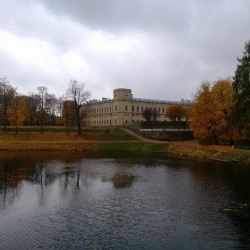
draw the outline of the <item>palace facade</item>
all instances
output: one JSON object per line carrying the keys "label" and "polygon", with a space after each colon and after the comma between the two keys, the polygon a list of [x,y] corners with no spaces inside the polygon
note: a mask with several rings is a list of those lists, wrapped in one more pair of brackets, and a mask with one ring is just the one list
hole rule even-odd
{"label": "palace facade", "polygon": [[156,100],[147,99],[139,98],[133,98],[133,95],[131,89],[119,88],[113,90],[113,99],[102,98],[102,100],[92,100],[88,101],[86,105],[88,110],[88,114],[85,120],[85,125],[88,126],[98,127],[101,126],[119,126],[133,123],[134,122],[146,120],[143,117],[143,111],[147,108],[151,108],[157,111],[158,114],[157,119],[159,121],[163,121],[168,120],[166,117],[166,108],[170,105],[177,103],[180,103],[187,107],[191,103],[187,101],[179,102],[175,102]]}

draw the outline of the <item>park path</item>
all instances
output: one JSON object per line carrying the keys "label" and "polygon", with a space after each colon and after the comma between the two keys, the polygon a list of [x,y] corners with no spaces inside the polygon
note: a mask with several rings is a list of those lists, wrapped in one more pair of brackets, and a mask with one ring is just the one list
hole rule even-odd
{"label": "park path", "polygon": [[174,145],[178,146],[186,146],[198,149],[207,149],[216,150],[219,152],[229,152],[233,153],[250,155],[250,150],[240,149],[235,149],[231,147],[233,146],[221,145],[211,145],[207,146],[201,145],[199,144],[197,139],[190,140],[184,141],[174,141],[168,142],[170,141],[164,141],[149,139],[142,136],[134,132],[129,129],[123,128],[126,132],[136,137],[141,140],[146,142],[157,143]]}
{"label": "park path", "polygon": [[181,141],[170,141],[172,142],[167,141],[150,139],[144,137],[136,133],[129,129],[123,128],[125,132],[126,131],[129,134],[134,136],[143,141],[148,142],[166,144],[171,144],[169,143],[176,145],[198,145],[198,140],[194,139],[193,140]]}

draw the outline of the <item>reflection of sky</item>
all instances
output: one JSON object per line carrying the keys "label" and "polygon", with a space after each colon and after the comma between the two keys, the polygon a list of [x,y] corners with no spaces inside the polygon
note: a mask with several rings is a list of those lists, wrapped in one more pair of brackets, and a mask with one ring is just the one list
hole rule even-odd
{"label": "reflection of sky", "polygon": [[[1,202],[0,221],[0,237],[7,246],[11,236],[15,240],[10,244],[13,248],[21,243],[25,248],[52,247],[59,247],[58,239],[65,243],[65,246],[72,247],[72,242],[78,243],[84,240],[90,247],[93,242],[106,246],[110,244],[115,248],[119,242],[132,249],[139,246],[147,246],[152,249],[156,246],[163,247],[167,244],[171,247],[180,249],[186,246],[197,246],[201,247],[208,243],[210,249],[217,249],[221,246],[231,250],[238,244],[237,231],[227,216],[218,211],[231,199],[230,193],[225,191],[227,187],[221,174],[222,167],[213,168],[208,164],[202,163],[198,172],[197,162],[169,160],[150,163],[139,160],[128,160],[92,159],[83,159],[74,162],[52,161],[43,162],[42,168],[40,163],[32,164],[27,162],[26,167],[32,176],[28,176],[18,184],[17,188],[7,187],[7,191],[5,204]],[[138,177],[129,188],[115,189],[111,180],[114,175],[121,172],[125,172],[133,174]],[[1,189],[0,197],[1,201],[4,199],[4,193]],[[13,174],[18,169],[12,168]],[[17,235],[16,239],[13,235]]]}

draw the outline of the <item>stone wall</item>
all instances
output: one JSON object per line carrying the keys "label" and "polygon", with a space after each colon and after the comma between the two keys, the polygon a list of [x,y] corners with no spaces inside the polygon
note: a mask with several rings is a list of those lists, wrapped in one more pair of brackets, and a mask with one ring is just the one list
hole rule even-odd
{"label": "stone wall", "polygon": [[146,138],[157,140],[168,141],[180,141],[189,140],[193,139],[193,132],[189,131],[152,131],[149,131],[145,132],[140,132],[140,135]]}

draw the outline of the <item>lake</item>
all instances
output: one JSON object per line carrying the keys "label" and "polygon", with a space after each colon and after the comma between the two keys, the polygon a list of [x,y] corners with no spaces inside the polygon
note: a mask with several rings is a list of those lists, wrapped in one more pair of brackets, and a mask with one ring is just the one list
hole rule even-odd
{"label": "lake", "polygon": [[168,158],[160,156],[136,155],[100,155],[86,154],[74,152],[64,153],[0,152],[0,249],[179,249],[250,249],[250,167],[207,161]]}

